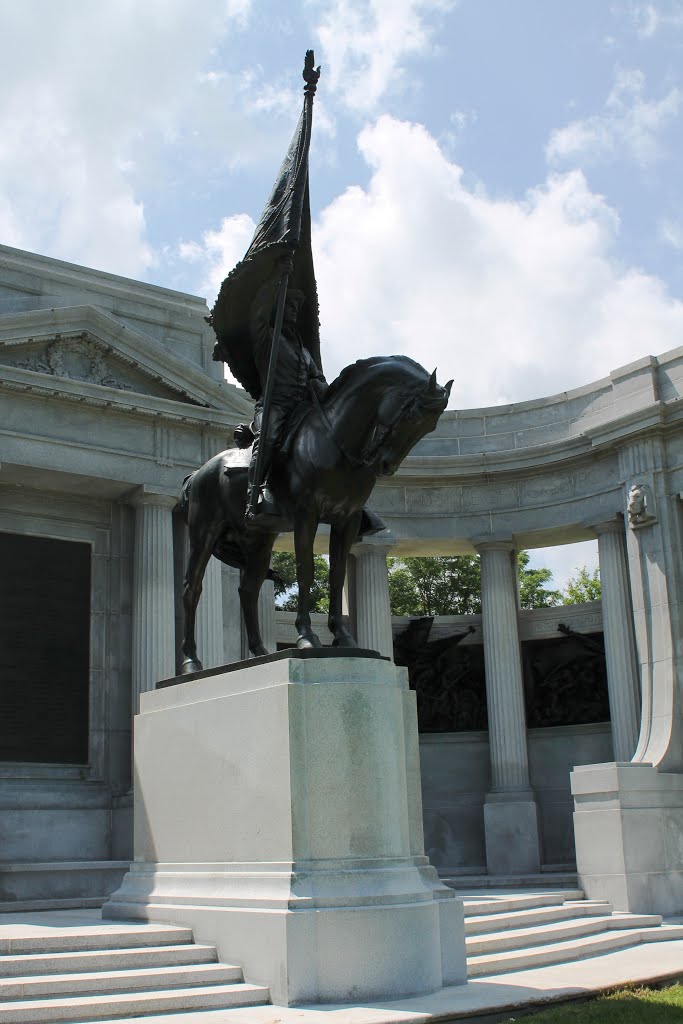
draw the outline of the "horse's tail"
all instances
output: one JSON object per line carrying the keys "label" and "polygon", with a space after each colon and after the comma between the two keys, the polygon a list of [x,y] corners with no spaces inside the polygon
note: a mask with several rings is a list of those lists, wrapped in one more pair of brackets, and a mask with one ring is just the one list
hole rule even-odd
{"label": "horse's tail", "polygon": [[177,507],[180,511],[186,524],[188,521],[188,516],[190,496],[191,484],[196,471],[185,477],[181,486],[180,499]]}

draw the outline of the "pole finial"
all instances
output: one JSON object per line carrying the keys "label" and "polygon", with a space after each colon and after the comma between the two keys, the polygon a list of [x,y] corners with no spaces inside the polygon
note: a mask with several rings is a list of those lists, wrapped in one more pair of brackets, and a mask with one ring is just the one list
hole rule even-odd
{"label": "pole finial", "polygon": [[315,69],[314,62],[314,50],[306,50],[305,62],[303,72],[303,77],[306,84],[304,88],[305,95],[313,97],[316,91],[317,85],[320,75],[320,65]]}

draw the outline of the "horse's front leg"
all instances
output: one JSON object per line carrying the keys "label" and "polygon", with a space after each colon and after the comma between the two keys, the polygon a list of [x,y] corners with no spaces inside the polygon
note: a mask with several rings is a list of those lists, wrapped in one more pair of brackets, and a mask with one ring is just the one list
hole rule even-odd
{"label": "horse's front leg", "polygon": [[296,513],[294,533],[298,595],[296,626],[298,634],[296,648],[319,648],[323,646],[319,638],[312,630],[310,615],[310,594],[314,578],[314,564],[313,545],[318,523],[317,514],[314,509],[298,509]]}
{"label": "horse's front leg", "polygon": [[348,619],[342,613],[343,590],[349,553],[352,545],[358,534],[362,513],[359,511],[339,526],[333,526],[331,530],[329,550],[330,558],[330,574],[329,595],[330,599],[328,621],[329,628],[334,637],[333,646],[354,647],[358,646],[348,627]]}

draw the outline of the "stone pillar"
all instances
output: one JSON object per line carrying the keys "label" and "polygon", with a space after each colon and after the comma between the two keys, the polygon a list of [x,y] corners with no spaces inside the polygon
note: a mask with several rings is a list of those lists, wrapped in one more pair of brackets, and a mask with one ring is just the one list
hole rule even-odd
{"label": "stone pillar", "polygon": [[[683,522],[674,483],[667,468],[669,458],[662,438],[653,437],[635,442],[620,452],[620,468],[624,482],[624,503],[627,518],[626,543],[634,617],[635,637],[642,687],[642,710],[639,743],[632,760],[655,765],[659,771],[683,772],[683,659],[681,655],[681,637],[683,633],[683,575],[681,571]],[[644,514],[631,506],[630,496],[635,485],[646,494]]]}
{"label": "stone pillar", "polygon": [[134,715],[138,713],[140,693],[154,689],[157,681],[175,675],[174,554],[173,546],[172,509],[177,503],[177,495],[152,491],[143,485],[135,491],[130,500],[136,510],[134,557],[134,568],[132,660],[132,707]]}
{"label": "stone pillar", "polygon": [[355,596],[356,630],[356,639],[361,648],[376,651],[382,655],[393,659],[393,640],[388,582],[387,557],[395,542],[389,531],[384,531],[380,534],[364,539],[353,547],[352,553],[355,557],[355,572],[356,592]]}
{"label": "stone pillar", "polygon": [[[608,899],[616,910],[638,913],[676,914],[682,910],[683,850],[679,839],[683,831],[683,663],[680,640],[683,635],[682,519],[665,440],[659,435],[633,440],[618,452],[626,518],[626,545],[636,648],[642,685],[642,710],[638,745],[630,763],[616,762],[575,767],[570,776],[575,805],[574,822],[579,883],[589,898]],[[603,609],[608,600],[603,584]]]}
{"label": "stone pillar", "polygon": [[598,537],[604,636],[614,755],[616,762],[630,762],[637,747],[640,721],[640,693],[627,562],[623,519],[619,516],[612,520],[595,526]]}
{"label": "stone pillar", "polygon": [[[277,649],[274,584],[272,580],[267,580],[263,582],[258,601],[258,614],[261,634],[264,645],[269,653],[274,653]],[[250,652],[245,655],[250,658]]]}
{"label": "stone pillar", "polygon": [[214,668],[224,664],[222,599],[221,563],[212,556],[207,565],[202,585],[202,593],[198,605],[196,626],[198,655],[205,669]]}
{"label": "stone pillar", "polygon": [[494,876],[537,872],[540,868],[540,860],[537,809],[529,779],[523,683],[517,615],[518,599],[516,579],[511,554],[513,547],[511,541],[486,541],[475,546],[481,557],[482,616],[488,713],[492,791],[487,794],[484,809],[485,831],[488,872]]}
{"label": "stone pillar", "polygon": [[221,569],[222,599],[223,633],[223,646],[225,663],[230,664],[242,660],[242,624],[241,609],[238,590],[240,581],[240,571],[236,568],[222,564]]}

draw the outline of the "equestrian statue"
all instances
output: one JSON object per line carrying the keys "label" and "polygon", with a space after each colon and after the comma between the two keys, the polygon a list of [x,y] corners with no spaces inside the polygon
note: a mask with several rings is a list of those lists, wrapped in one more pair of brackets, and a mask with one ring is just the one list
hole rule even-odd
{"label": "equestrian statue", "polygon": [[180,506],[189,529],[189,556],[183,591],[185,618],[181,673],[194,673],[202,668],[196,651],[195,618],[205,570],[211,555],[241,571],[240,598],[250,652],[257,657],[268,653],[261,639],[256,608],[263,580],[276,577],[270,567],[272,548],[279,533],[293,531],[298,591],[297,648],[321,648],[310,621],[310,594],[314,570],[313,544],[319,523],[329,524],[330,594],[328,622],[335,648],[357,647],[341,609],[348,553],[358,538],[385,528],[381,521],[366,505],[378,477],[394,473],[415,444],[434,429],[447,404],[452,380],[444,387],[414,360],[400,355],[365,358],[345,368],[334,382],[327,384],[321,366],[317,294],[311,249],[308,166],[313,100],[320,72],[308,50],[304,70],[304,103],[301,117],[272,192],[245,257],[225,279],[209,319],[217,338],[213,358],[224,361],[256,403],[252,424],[240,424],[235,432],[236,446],[218,454],[183,481]]}

